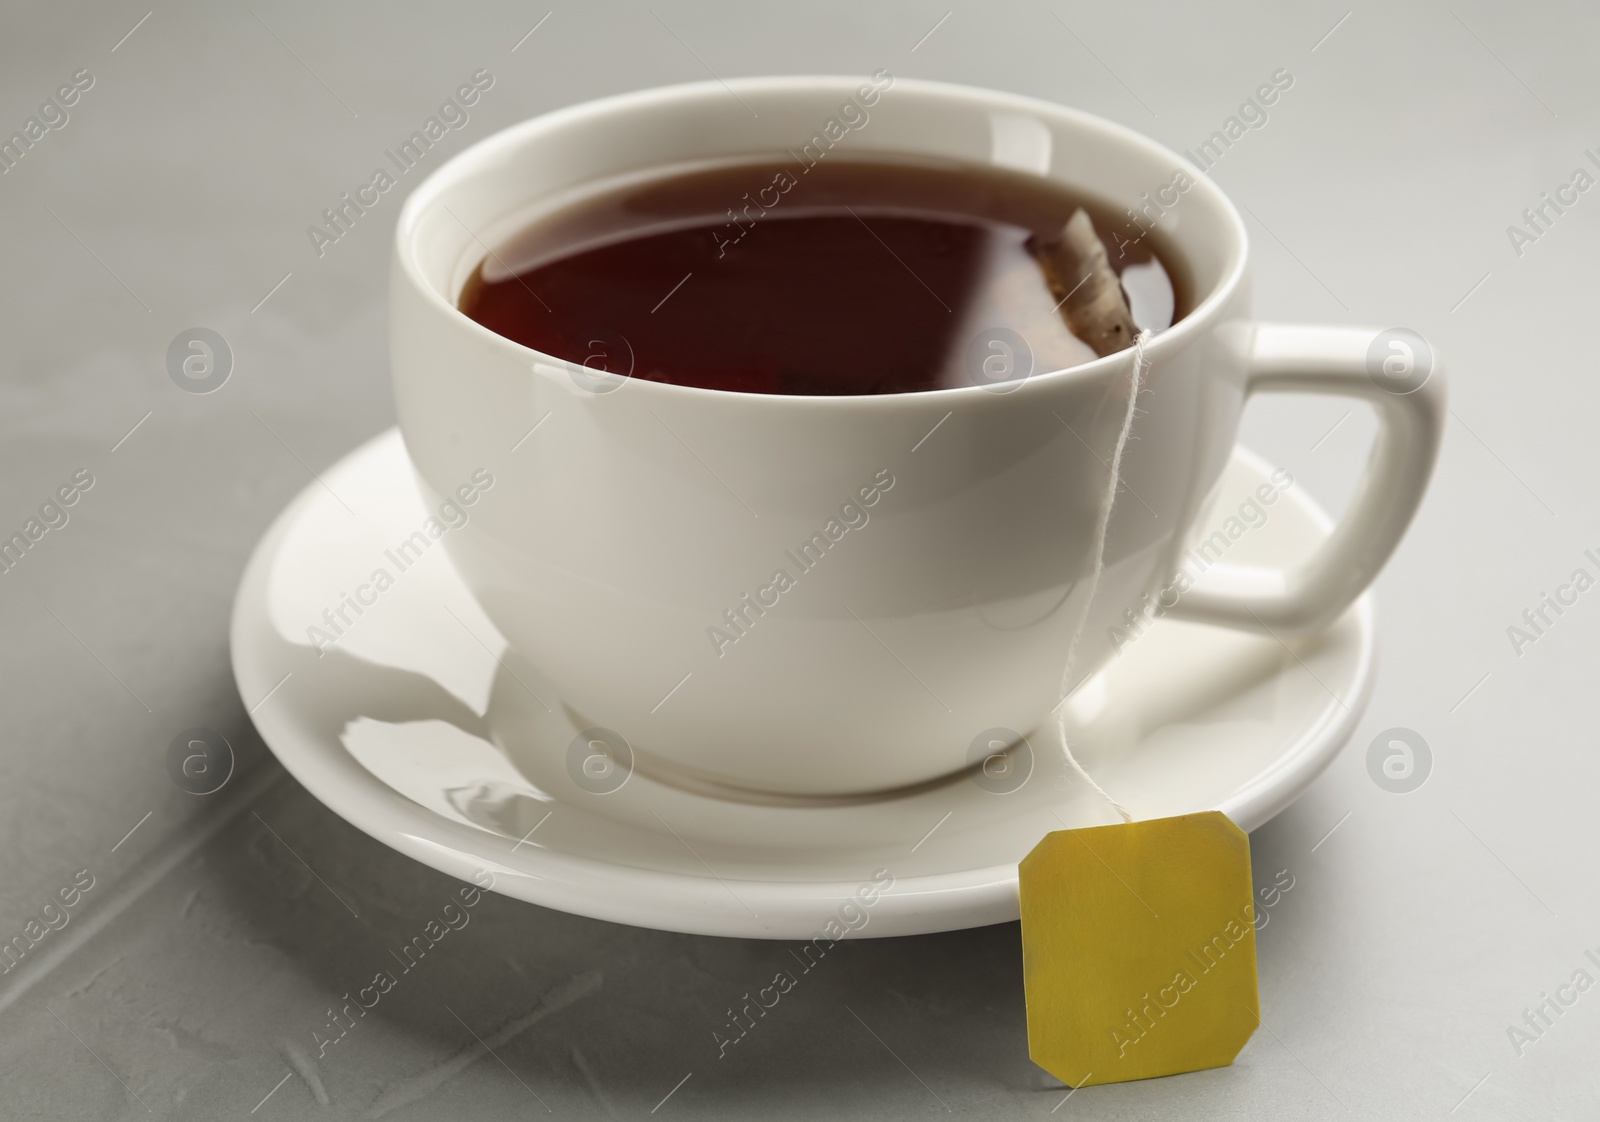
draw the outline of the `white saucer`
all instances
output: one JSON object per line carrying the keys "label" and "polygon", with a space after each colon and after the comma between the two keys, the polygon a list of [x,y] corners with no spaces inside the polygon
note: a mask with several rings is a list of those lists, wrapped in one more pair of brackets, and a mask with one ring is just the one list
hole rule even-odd
{"label": "white saucer", "polygon": [[[437,541],[401,573],[386,554],[427,519],[400,436],[392,429],[351,453],[293,500],[260,542],[243,576],[234,608],[231,644],[236,683],[264,739],[288,770],[328,807],[383,843],[462,880],[488,868],[496,891],[563,911],[653,928],[728,936],[806,939],[818,936],[851,896],[882,868],[894,885],[865,909],[861,937],[943,931],[1017,918],[1016,864],[1048,830],[1115,820],[1107,807],[1068,771],[1053,734],[1030,735],[1035,765],[1026,783],[1004,794],[968,775],[894,798],[800,805],[742,802],[662,784],[639,771],[611,794],[591,794],[568,774],[568,749],[577,733],[551,687],[515,656],[466,591]],[[1285,646],[1273,638],[1157,620],[1071,701],[1074,753],[1103,786],[1141,818],[1220,808],[1250,831],[1286,807],[1331,761],[1355,725],[1372,685],[1374,634],[1370,604],[1365,597],[1325,634]],[[1226,561],[1267,565],[1302,555],[1328,532],[1328,519],[1292,486],[1262,524],[1233,542]],[[1225,474],[1216,505],[1219,525],[1272,470],[1255,456],[1239,451]],[[374,600],[320,656],[306,632],[365,583]],[[368,581],[378,567],[390,572],[394,585],[378,593]]]}

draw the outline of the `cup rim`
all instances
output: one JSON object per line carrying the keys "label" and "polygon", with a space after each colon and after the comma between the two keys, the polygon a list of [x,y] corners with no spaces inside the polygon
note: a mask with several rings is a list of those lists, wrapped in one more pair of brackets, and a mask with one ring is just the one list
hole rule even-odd
{"label": "cup rim", "polygon": [[[480,171],[479,165],[500,153],[517,148],[544,131],[672,99],[691,101],[703,96],[826,90],[849,92],[862,82],[863,76],[811,74],[716,79],[651,87],[587,100],[535,115],[471,144],[432,171],[403,203],[394,231],[394,262],[405,279],[453,323],[531,368],[536,364],[567,366],[567,361],[507,338],[468,317],[424,276],[417,258],[415,233],[422,217],[450,187]],[[1231,301],[1246,276],[1250,240],[1238,208],[1212,179],[1186,158],[1137,130],[1086,111],[1029,96],[934,80],[895,77],[893,86],[927,94],[955,97],[993,109],[1020,111],[1067,121],[1075,127],[1099,130],[1121,143],[1170,162],[1174,168],[1185,171],[1221,214],[1231,234],[1227,260],[1208,294],[1176,324],[1155,334],[1143,349],[1147,366],[1187,346],[1212,329],[1221,309]],[[819,407],[892,408],[897,404],[995,399],[994,387],[973,385],[880,394],[795,395],[709,388],[628,376],[655,394],[701,396],[711,400],[780,402],[790,406],[806,403]],[[1016,383],[1017,390],[1099,378],[1127,364],[1131,346],[1084,363],[1028,376]],[[1182,235],[1170,235],[1182,247]]]}

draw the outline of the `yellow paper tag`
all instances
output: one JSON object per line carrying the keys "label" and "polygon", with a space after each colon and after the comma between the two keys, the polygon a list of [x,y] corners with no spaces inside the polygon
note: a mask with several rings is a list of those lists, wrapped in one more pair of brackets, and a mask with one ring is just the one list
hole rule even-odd
{"label": "yellow paper tag", "polygon": [[1029,1042],[1033,1061],[1072,1087],[1169,1075],[1231,1064],[1259,1023],[1254,912],[1248,836],[1221,812],[1213,811],[1162,819],[1054,832],[1046,836],[1019,865],[1021,928]]}

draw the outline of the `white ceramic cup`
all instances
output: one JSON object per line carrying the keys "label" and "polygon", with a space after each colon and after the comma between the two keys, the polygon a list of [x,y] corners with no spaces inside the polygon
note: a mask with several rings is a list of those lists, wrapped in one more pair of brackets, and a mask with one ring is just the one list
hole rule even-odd
{"label": "white ceramic cup", "polygon": [[[391,289],[392,368],[400,426],[424,489],[439,503],[464,487],[474,494],[468,524],[445,535],[449,555],[509,644],[554,685],[573,723],[597,743],[619,734],[643,767],[725,787],[795,795],[855,794],[890,789],[953,773],[987,754],[995,730],[1028,734],[1057,703],[1070,651],[1074,684],[1114,657],[1111,627],[1172,578],[1232,450],[1244,401],[1255,392],[1329,393],[1370,402],[1381,422],[1365,479],[1320,553],[1287,572],[1214,565],[1166,614],[1289,636],[1325,627],[1375,578],[1420,503],[1440,440],[1444,392],[1437,360],[1371,329],[1261,325],[1251,320],[1248,242],[1239,214],[1209,178],[1145,136],[1078,111],[1006,94],[879,75],[874,79],[803,77],[709,82],[621,95],[540,116],[482,141],[442,166],[409,198],[398,221]],[[1153,339],[1096,580],[1096,530],[1132,372],[1131,351],[1006,385],[840,398],[745,394],[599,375],[523,347],[469,320],[455,305],[465,278],[498,242],[599,182],[697,162],[799,153],[886,153],[990,163],[1051,177],[1155,218],[1192,275],[1194,310]]]}

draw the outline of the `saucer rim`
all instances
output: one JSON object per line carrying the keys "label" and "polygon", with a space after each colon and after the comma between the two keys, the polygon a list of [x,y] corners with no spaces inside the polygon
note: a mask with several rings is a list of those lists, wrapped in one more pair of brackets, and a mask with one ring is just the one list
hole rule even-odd
{"label": "saucer rim", "polygon": [[[606,921],[689,934],[747,938],[806,939],[817,936],[826,917],[868,879],[867,869],[851,880],[781,880],[696,875],[638,867],[551,849],[512,838],[446,818],[406,797],[360,765],[342,745],[325,745],[296,724],[284,680],[306,655],[274,634],[264,609],[270,565],[303,513],[323,496],[322,485],[314,480],[285,505],[253,549],[236,590],[228,640],[235,684],[261,738],[285,770],[330,811],[385,845],[466,883],[485,868],[494,875],[493,890],[544,907]],[[1290,805],[1336,757],[1357,726],[1375,685],[1376,647],[1374,612],[1369,590],[1326,630],[1354,625],[1356,654],[1349,698],[1334,697],[1269,766],[1216,806],[1195,806],[1193,810],[1219,809],[1249,833]],[[872,909],[873,922],[850,937],[867,938],[943,932],[1012,921],[1018,917],[1017,866],[1010,863],[898,878]],[[390,427],[341,457],[321,474],[330,477],[401,436]],[[1309,496],[1294,490],[1286,495],[1326,534],[1333,522]],[[1271,474],[1273,464],[1238,445],[1233,452],[1255,471]],[[273,662],[268,638],[292,653]],[[504,853],[491,852],[488,839],[508,843]]]}

